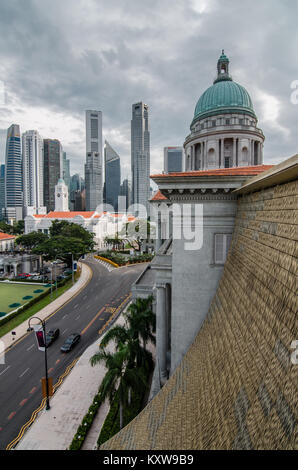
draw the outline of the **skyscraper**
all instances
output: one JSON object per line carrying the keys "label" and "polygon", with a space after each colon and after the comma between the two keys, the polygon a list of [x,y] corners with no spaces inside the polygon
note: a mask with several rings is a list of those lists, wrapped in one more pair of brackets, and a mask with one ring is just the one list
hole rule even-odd
{"label": "skyscraper", "polygon": [[63,178],[69,189],[70,191],[70,160],[66,158],[66,152],[63,152]]}
{"label": "skyscraper", "polygon": [[22,189],[22,163],[21,146],[20,129],[19,125],[12,124],[7,131],[6,154],[5,161],[5,210],[4,215],[7,220],[12,220],[10,219],[18,220],[22,219],[23,194]]}
{"label": "skyscraper", "polygon": [[120,157],[110,145],[106,140],[104,152],[105,158],[105,202],[108,204],[113,206],[116,213],[118,210],[118,197],[120,193],[121,172],[120,165]]}
{"label": "skyscraper", "polygon": [[47,212],[55,210],[55,187],[62,176],[63,171],[62,147],[59,140],[44,139],[43,143],[44,149],[44,204],[47,208]]}
{"label": "skyscraper", "polygon": [[178,172],[182,172],[183,170],[183,148],[181,147],[165,147],[164,150],[164,173]]}
{"label": "skyscraper", "polygon": [[95,210],[98,205],[103,203],[103,194],[102,171],[102,112],[98,111],[86,110],[86,153],[85,176],[86,200],[86,210]]}
{"label": "skyscraper", "polygon": [[5,164],[1,164],[0,169],[0,220],[2,220],[4,215],[3,212],[3,211],[5,208]]}
{"label": "skyscraper", "polygon": [[121,201],[122,205],[123,206],[118,208],[119,212],[123,212],[127,211],[131,203],[131,190],[130,185],[128,179],[124,179],[120,187],[120,197],[121,195],[124,199],[124,201]]}
{"label": "skyscraper", "polygon": [[23,182],[24,208],[31,207],[38,209],[44,206],[44,195],[43,191],[44,181],[43,172],[44,174],[43,155],[43,141],[37,130],[30,130],[23,133],[22,138],[23,169]]}
{"label": "skyscraper", "polygon": [[148,214],[150,191],[150,137],[148,117],[148,106],[141,102],[132,105],[131,136],[131,160],[132,182],[132,204],[140,204],[146,207]]}

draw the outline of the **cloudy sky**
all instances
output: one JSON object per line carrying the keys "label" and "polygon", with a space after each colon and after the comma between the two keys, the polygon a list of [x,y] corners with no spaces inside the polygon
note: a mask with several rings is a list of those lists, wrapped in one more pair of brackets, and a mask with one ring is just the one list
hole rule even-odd
{"label": "cloudy sky", "polygon": [[29,129],[37,129],[44,138],[58,138],[71,161],[71,173],[79,172],[83,177],[85,154],[85,134],[84,113],[85,109],[100,109],[103,113],[103,136],[119,154],[122,160],[122,178],[128,177],[130,168],[130,132],[131,104],[141,100],[149,104],[151,139],[151,173],[159,172],[163,165],[163,147],[181,145],[188,134],[196,102],[215,77],[217,60],[223,48],[230,59],[230,70],[234,80],[246,87],[252,98],[259,123],[266,137],[264,156],[265,163],[276,163],[298,152],[297,138],[298,128],[298,106],[291,102],[291,84],[298,79],[298,30],[297,26],[298,2],[294,0],[152,0],[147,2],[135,0],[0,0],[0,162],[4,162],[6,130],[13,123],[19,124],[22,132]]}

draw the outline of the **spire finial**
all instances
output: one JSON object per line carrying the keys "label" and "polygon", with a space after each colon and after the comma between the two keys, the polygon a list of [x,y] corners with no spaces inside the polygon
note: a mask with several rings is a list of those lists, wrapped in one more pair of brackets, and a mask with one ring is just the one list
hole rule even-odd
{"label": "spire finial", "polygon": [[224,55],[224,49],[222,49],[222,55]]}

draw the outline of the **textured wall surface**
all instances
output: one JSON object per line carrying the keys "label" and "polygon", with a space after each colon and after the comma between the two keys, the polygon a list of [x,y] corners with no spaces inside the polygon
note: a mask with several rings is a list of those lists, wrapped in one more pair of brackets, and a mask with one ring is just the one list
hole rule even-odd
{"label": "textured wall surface", "polygon": [[297,326],[298,182],[295,181],[241,197],[238,202],[238,209],[232,245],[226,264],[208,315],[194,342],[178,367],[161,391],[129,425],[100,448],[105,449],[290,449],[297,447],[297,388],[298,366],[291,363],[291,343],[298,338]]}

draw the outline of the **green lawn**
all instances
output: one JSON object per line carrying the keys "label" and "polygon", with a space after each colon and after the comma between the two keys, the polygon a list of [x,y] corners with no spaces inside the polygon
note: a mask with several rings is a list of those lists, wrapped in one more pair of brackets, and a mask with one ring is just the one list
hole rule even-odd
{"label": "green lawn", "polygon": [[46,290],[45,285],[29,285],[18,283],[0,283],[0,318],[4,317],[6,314],[12,311],[28,302],[33,298],[37,297]]}

